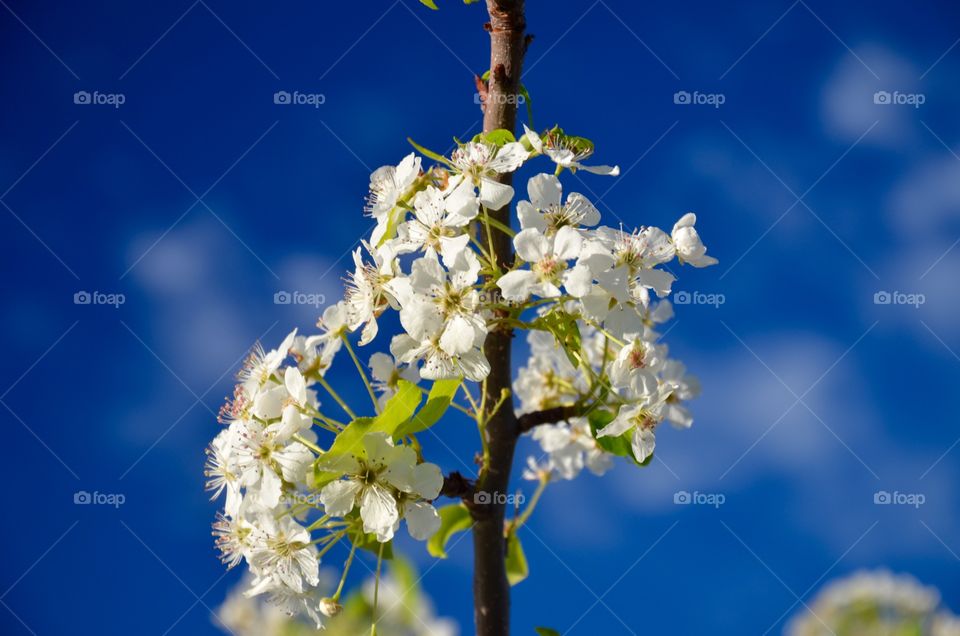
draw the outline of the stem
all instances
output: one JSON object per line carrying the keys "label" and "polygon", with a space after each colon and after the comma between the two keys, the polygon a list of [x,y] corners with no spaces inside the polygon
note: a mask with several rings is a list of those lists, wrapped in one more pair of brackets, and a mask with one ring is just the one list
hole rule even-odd
{"label": "stem", "polygon": [[356,551],[356,544],[352,542],[350,552],[344,566],[344,570],[340,581],[336,591],[332,598],[336,601],[339,601],[344,585]]}
{"label": "stem", "polygon": [[[504,533],[505,506],[502,498],[494,496],[490,504],[473,506],[471,512],[475,523],[473,531],[474,553],[474,595],[476,632],[478,636],[507,636],[510,631],[510,592],[505,565],[506,543]],[[525,42],[524,0],[486,0],[490,21],[487,27],[491,41],[490,72],[484,109],[484,132],[497,129],[516,130],[517,102]],[[518,433],[517,419],[511,404],[506,404],[486,419],[485,426],[489,447],[489,463],[476,489],[492,493],[507,493]],[[492,368],[483,387],[487,405],[497,403],[504,391],[511,388],[511,353],[512,327],[496,324],[486,338],[484,352]],[[507,271],[513,261],[513,248],[510,235],[502,230],[489,236],[492,254],[500,271]],[[488,210],[488,218],[506,228],[511,227],[511,209],[509,205],[497,210]],[[512,185],[512,174],[499,174],[497,181]],[[508,317],[510,311],[500,310],[498,318]]]}
{"label": "stem", "polygon": [[318,374],[315,376],[321,385],[341,407],[351,419],[356,419],[356,415],[347,404],[324,378],[324,377]]}
{"label": "stem", "polygon": [[381,574],[382,558],[383,554],[384,544],[380,543],[378,552],[378,556],[376,569],[372,617],[371,634],[375,636],[378,608],[379,589]]}
{"label": "stem", "polygon": [[379,413],[379,403],[375,393],[363,367],[345,333],[341,335],[350,356],[354,363],[370,397],[374,407],[374,412]]}
{"label": "stem", "polygon": [[541,477],[536,489],[529,502],[522,513],[512,521],[512,530],[518,529],[524,525],[531,515],[540,499],[545,489],[549,483],[549,477]]}

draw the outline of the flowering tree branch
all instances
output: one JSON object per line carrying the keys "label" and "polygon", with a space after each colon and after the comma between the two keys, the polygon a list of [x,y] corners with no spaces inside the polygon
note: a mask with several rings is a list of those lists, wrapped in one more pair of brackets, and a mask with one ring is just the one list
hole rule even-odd
{"label": "flowering tree branch", "polygon": [[[651,460],[660,423],[689,428],[693,417],[683,404],[698,393],[698,383],[668,352],[655,328],[673,315],[668,298],[675,276],[659,267],[675,259],[698,268],[716,264],[697,235],[695,214],[684,214],[669,234],[650,225],[631,232],[602,225],[600,212],[581,193],[565,193],[559,177],[566,171],[617,176],[618,167],[581,163],[594,153],[594,143],[555,127],[539,134],[527,126],[517,138],[517,106],[527,94],[519,79],[527,45],[523,0],[488,0],[491,69],[476,82],[484,113],[484,130],[445,156],[418,145],[397,165],[382,166],[371,175],[366,210],[377,226],[355,252],[343,299],[326,307],[313,335],[290,333],[276,349],[253,348],[219,417],[224,426],[208,447],[208,488],[226,501],[213,527],[217,545],[228,567],[245,561],[251,574],[247,596],[264,595],[290,614],[305,614],[319,626],[342,610],[339,600],[357,549],[375,554],[379,562],[392,557],[394,536],[402,527],[439,559],[453,533],[473,530],[475,629],[480,636],[507,636],[510,628],[510,587],[527,577],[528,567],[517,532],[529,519],[549,482],[573,479],[585,468],[602,475],[618,456],[643,467]],[[453,409],[475,420],[480,439],[479,476],[473,481],[428,461],[417,436],[449,422]],[[538,482],[529,503],[506,518],[515,452],[520,436],[529,432],[543,452],[539,461],[529,457],[522,478]],[[336,592],[325,598],[319,575],[320,560],[342,541],[351,545]],[[344,374],[331,371],[339,351],[371,400],[363,405],[350,404],[339,386]],[[513,174],[530,160],[548,158],[554,165],[526,181],[527,198],[514,202]],[[387,346],[362,360],[359,350],[378,339],[382,315],[397,311],[402,331],[377,341]],[[515,376],[512,363],[514,336],[525,332],[530,355]],[[435,508],[440,495],[460,501]],[[375,592],[371,632],[379,619]]]}

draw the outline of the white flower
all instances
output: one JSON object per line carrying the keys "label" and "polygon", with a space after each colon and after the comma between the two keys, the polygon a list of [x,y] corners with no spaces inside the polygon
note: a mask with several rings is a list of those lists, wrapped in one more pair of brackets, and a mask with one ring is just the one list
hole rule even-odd
{"label": "white flower", "polygon": [[457,187],[445,198],[439,189],[430,186],[417,194],[414,200],[414,218],[400,225],[395,245],[398,253],[407,253],[422,250],[429,256],[439,253],[447,266],[451,265],[457,256],[467,247],[470,238],[466,228],[478,213],[477,201],[473,194],[473,186],[467,181],[461,181],[461,185]]}
{"label": "white flower", "polygon": [[311,544],[311,534],[288,515],[275,520],[271,515],[262,515],[258,518],[257,525],[262,531],[250,552],[250,567],[257,577],[246,594],[251,597],[273,589],[284,588],[297,593],[304,593],[307,585],[316,586],[319,582],[319,564],[316,547]]}
{"label": "white flower", "polygon": [[561,296],[560,284],[572,295],[578,297],[589,292],[593,276],[587,266],[577,266],[568,270],[568,261],[575,258],[579,255],[582,243],[581,235],[573,227],[562,227],[553,236],[548,236],[533,228],[523,230],[514,237],[514,243],[517,253],[522,259],[530,264],[530,270],[514,270],[501,277],[497,282],[505,299],[522,302],[534,294],[545,298]]}
{"label": "white flower", "polygon": [[521,143],[509,142],[498,148],[496,145],[482,142],[468,142],[453,152],[451,159],[454,166],[480,190],[480,203],[490,210],[497,210],[509,203],[514,193],[513,187],[496,181],[497,175],[513,172],[526,160],[528,153]]}
{"label": "white flower", "polygon": [[687,373],[684,365],[678,360],[666,360],[661,369],[661,379],[664,385],[672,389],[671,393],[666,402],[664,413],[665,418],[676,428],[689,428],[693,423],[693,415],[681,402],[695,398],[699,394],[701,389],[699,381],[696,377]]}
{"label": "white flower", "polygon": [[403,379],[415,384],[419,382],[420,378],[416,367],[408,366],[401,366],[393,357],[386,353],[376,352],[370,358],[368,364],[371,370],[371,377],[374,388],[379,394],[378,400],[382,407],[397,391],[399,379]]}
{"label": "white flower", "polygon": [[329,483],[321,489],[320,498],[328,515],[339,517],[347,516],[358,504],[365,533],[375,533],[380,542],[388,542],[393,536],[403,513],[407,513],[410,532],[416,538],[433,523],[428,512],[417,505],[417,498],[432,499],[437,497],[442,486],[442,476],[437,466],[425,463],[417,465],[416,454],[409,446],[394,446],[390,437],[384,433],[368,433],[362,440],[364,452],[320,462],[321,467],[345,473],[345,478]]}
{"label": "white flower", "polygon": [[349,327],[352,332],[365,324],[360,341],[360,345],[366,345],[375,337],[379,329],[376,319],[394,301],[387,292],[387,284],[396,274],[396,255],[388,245],[377,249],[364,242],[363,246],[374,260],[373,264],[365,263],[361,255],[361,247],[352,252],[356,270],[348,278],[344,299]]}
{"label": "white flower", "polygon": [[627,392],[630,399],[651,395],[656,392],[658,385],[657,372],[661,363],[662,347],[658,347],[654,341],[655,335],[650,330],[644,330],[644,337],[631,334],[610,366],[609,375],[613,386]]}
{"label": "white flower", "polygon": [[248,396],[254,395],[273,375],[287,357],[296,336],[296,329],[290,332],[277,349],[265,353],[261,345],[257,343],[244,362],[238,377]]}
{"label": "white flower", "polygon": [[259,502],[268,509],[273,509],[279,504],[284,480],[292,484],[302,483],[309,468],[314,459],[313,453],[305,446],[296,441],[285,445],[278,437],[276,428],[272,430],[255,421],[238,422],[239,428],[233,451],[236,457],[236,468],[242,485],[256,493]]}
{"label": "white flower", "polygon": [[550,465],[556,475],[568,480],[575,478],[585,466],[595,475],[602,475],[613,466],[613,461],[610,455],[601,449],[592,435],[588,421],[584,418],[572,418],[567,422],[537,426],[532,433],[533,438],[539,442],[541,447],[550,457]]}
{"label": "white flower", "polygon": [[563,227],[595,226],[600,220],[600,215],[596,208],[582,195],[578,193],[569,194],[565,203],[561,203],[562,187],[558,178],[549,174],[539,174],[528,180],[528,193],[530,200],[517,202],[517,211],[522,229],[534,228],[547,235],[552,235]]}
{"label": "white flower", "polygon": [[371,240],[375,245],[379,243],[389,223],[391,213],[403,197],[407,195],[420,173],[421,161],[414,153],[410,153],[402,160],[398,166],[384,166],[373,172],[370,178],[369,194],[367,198],[366,212],[377,220],[378,224],[372,235]]}
{"label": "white flower", "polygon": [[226,491],[227,495],[224,507],[226,514],[232,517],[236,517],[240,507],[241,499],[240,479],[231,468],[231,454],[234,430],[230,427],[220,432],[214,439],[206,450],[207,456],[204,473],[207,478],[206,490],[212,492],[211,500],[218,498],[222,492]]}
{"label": "white flower", "polygon": [[333,339],[320,335],[305,336],[297,335],[290,348],[290,353],[296,360],[299,368],[304,374],[315,373],[322,376],[331,365],[334,357],[341,347],[343,342],[338,338]]}
{"label": "white flower", "polygon": [[480,312],[479,293],[472,287],[478,282],[480,263],[472,251],[463,251],[458,255],[449,272],[445,272],[434,254],[421,258],[413,263],[409,278],[397,279],[391,287],[401,304],[400,319],[404,327],[410,335],[440,333],[438,342],[441,349],[449,355],[458,355],[469,352],[479,340],[481,344],[487,332],[486,322]]}
{"label": "white flower", "polygon": [[692,213],[687,213],[675,224],[672,230],[672,240],[676,250],[677,256],[682,263],[688,263],[695,267],[701,268],[717,264],[717,259],[706,255],[707,249],[703,244],[694,226],[696,222],[696,215]]}
{"label": "white flower", "polygon": [[639,462],[643,462],[652,455],[655,449],[655,429],[662,419],[663,405],[669,393],[661,390],[655,395],[645,399],[635,404],[628,404],[621,406],[616,417],[602,429],[597,432],[597,437],[618,436],[632,429],[631,446],[635,459]]}
{"label": "white flower", "polygon": [[513,383],[514,392],[520,403],[519,413],[525,413],[573,403],[586,388],[585,378],[571,363],[561,348],[557,346],[554,336],[546,331],[530,330],[527,337],[531,352],[526,365],[522,367]]}
{"label": "white flower", "polygon": [[524,125],[525,134],[535,152],[546,155],[557,165],[572,171],[581,170],[595,174],[615,176],[619,175],[619,166],[584,166],[579,162],[593,154],[593,148],[590,144],[585,145],[581,139],[579,144],[569,143],[569,138],[561,134],[554,134],[548,132],[546,140],[542,139],[538,134]]}

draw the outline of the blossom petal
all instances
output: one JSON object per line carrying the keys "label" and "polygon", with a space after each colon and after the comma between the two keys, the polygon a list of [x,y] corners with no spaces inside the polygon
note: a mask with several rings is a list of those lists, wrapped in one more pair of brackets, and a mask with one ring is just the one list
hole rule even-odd
{"label": "blossom petal", "polygon": [[352,480],[339,480],[330,483],[323,488],[320,493],[320,500],[324,507],[326,514],[336,517],[342,517],[348,514],[353,510],[357,496],[362,486],[358,481]]}
{"label": "blossom petal", "polygon": [[423,541],[428,539],[436,533],[439,529],[441,524],[441,520],[435,508],[430,504],[423,502],[406,504],[405,513],[409,533],[415,539]]}

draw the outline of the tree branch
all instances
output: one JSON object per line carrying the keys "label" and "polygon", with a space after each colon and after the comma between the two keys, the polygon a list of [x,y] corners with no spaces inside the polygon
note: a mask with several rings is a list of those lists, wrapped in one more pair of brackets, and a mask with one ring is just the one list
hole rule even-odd
{"label": "tree branch", "polygon": [[578,405],[566,405],[524,414],[518,418],[518,434],[523,434],[542,424],[551,424],[566,420],[583,414],[583,409]]}
{"label": "tree branch", "polygon": [[444,481],[440,492],[440,496],[456,499],[470,499],[473,495],[475,491],[475,483],[464,477],[459,472],[455,471],[444,477]]}
{"label": "tree branch", "polygon": [[[473,529],[474,555],[474,596],[476,635],[481,636],[508,636],[510,631],[510,589],[506,574],[506,541],[504,531],[505,499],[495,496],[490,503],[469,507],[475,523]],[[484,103],[484,132],[500,129],[516,132],[517,102],[525,43],[525,29],[524,0],[486,0],[490,22],[485,27],[490,37],[490,71]],[[517,439],[517,419],[511,405],[507,403],[491,415],[483,427],[488,443],[488,461],[475,488],[496,495],[505,494],[508,490]],[[512,383],[511,355],[513,331],[509,325],[501,324],[492,328],[485,341],[484,352],[492,368],[485,381],[485,404],[496,404],[504,391],[509,391]],[[496,232],[492,238],[492,256],[502,270],[506,270],[513,261],[513,247],[511,238],[506,232]],[[489,211],[489,217],[506,227],[511,225],[511,207],[507,205],[500,209]],[[513,174],[507,173],[496,176],[500,183],[511,185]]]}

